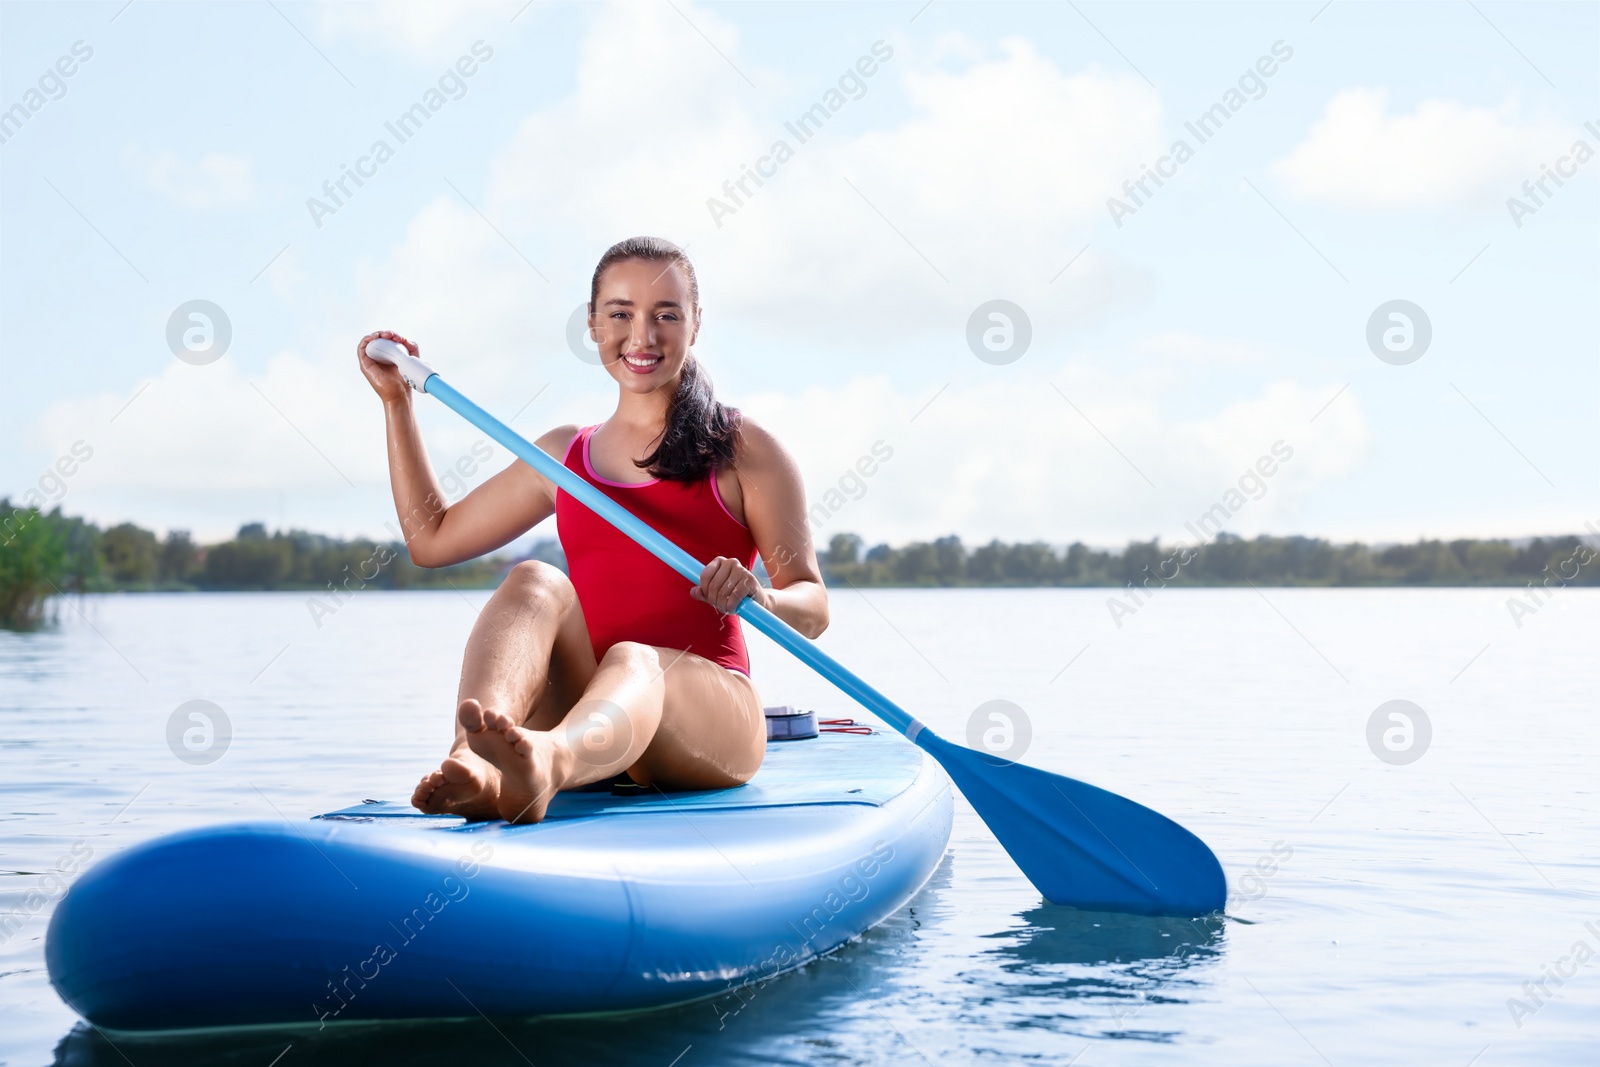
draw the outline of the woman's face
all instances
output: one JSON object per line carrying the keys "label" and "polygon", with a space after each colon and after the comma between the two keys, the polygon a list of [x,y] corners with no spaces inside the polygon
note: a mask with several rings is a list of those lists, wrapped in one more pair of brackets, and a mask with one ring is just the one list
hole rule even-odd
{"label": "woman's face", "polygon": [[631,258],[611,265],[602,274],[589,324],[604,366],[623,389],[643,394],[675,382],[698,332],[698,309],[692,306],[684,270],[676,264]]}

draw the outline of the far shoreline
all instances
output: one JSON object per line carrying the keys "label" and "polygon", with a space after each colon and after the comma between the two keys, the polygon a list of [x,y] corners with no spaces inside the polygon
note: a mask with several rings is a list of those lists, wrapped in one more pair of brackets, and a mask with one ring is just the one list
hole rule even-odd
{"label": "far shoreline", "polygon": [[[1113,616],[1132,613],[1153,592],[1166,589],[1473,588],[1518,590],[1511,612],[1530,614],[1559,589],[1600,585],[1600,530],[1590,523],[1585,534],[1509,539],[1422,540],[1409,544],[1336,543],[1303,535],[1242,537],[1222,530],[1194,544],[1131,541],[1120,550],[1040,541],[965,545],[956,534],[898,545],[872,544],[856,533],[835,533],[815,548],[825,585],[834,589],[1108,589]],[[264,522],[247,523],[232,540],[199,546],[182,530],[168,531],[164,539],[130,522],[102,530],[91,522],[0,502],[0,627],[24,631],[45,624],[57,597],[111,593],[279,592],[304,596],[314,615],[330,614],[357,592],[429,590],[460,593],[496,589],[512,568],[533,561],[565,570],[565,555],[557,538],[538,539],[516,554],[503,551],[443,568],[420,568],[411,562],[404,541],[345,540],[296,529],[269,531]],[[770,577],[759,558],[754,568],[757,579],[770,586]]]}

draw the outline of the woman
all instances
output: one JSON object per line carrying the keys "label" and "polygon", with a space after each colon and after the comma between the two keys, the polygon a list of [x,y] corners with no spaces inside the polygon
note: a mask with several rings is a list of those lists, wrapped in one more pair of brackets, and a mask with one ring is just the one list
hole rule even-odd
{"label": "woman", "polygon": [[[425,812],[537,823],[555,792],[625,774],[635,782],[670,790],[721,788],[744,783],[757,771],[765,752],[765,721],[735,609],[747,594],[812,639],[828,626],[828,605],[809,531],[799,469],[775,438],[738,410],[719,403],[691,351],[702,321],[695,272],[679,248],[662,239],[636,237],[608,248],[594,272],[588,309],[590,333],[619,392],[615,412],[600,425],[557,427],[536,444],[697,558],[710,560],[694,587],[521,460],[446,507],[414,419],[411,391],[394,367],[366,357],[365,343],[377,336],[418,348],[389,330],[370,334],[357,346],[361,369],[385,405],[391,484],[412,560],[421,567],[444,567],[498,549],[555,513],[570,575],[537,560],[517,564],[485,606],[467,644],[459,689],[455,744],[441,766],[420,781],[412,803]],[[759,550],[772,586],[763,588],[750,570]]]}

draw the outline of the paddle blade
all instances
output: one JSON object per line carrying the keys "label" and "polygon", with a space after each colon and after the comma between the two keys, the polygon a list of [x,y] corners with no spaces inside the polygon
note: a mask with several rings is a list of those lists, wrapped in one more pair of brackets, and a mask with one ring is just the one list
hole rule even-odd
{"label": "paddle blade", "polygon": [[1085,909],[1193,917],[1221,910],[1226,899],[1226,881],[1219,861],[1198,837],[1159,813],[1113,793],[1075,780],[1016,763],[1005,763],[922,730],[915,742],[935,757],[1035,887],[1052,903]]}

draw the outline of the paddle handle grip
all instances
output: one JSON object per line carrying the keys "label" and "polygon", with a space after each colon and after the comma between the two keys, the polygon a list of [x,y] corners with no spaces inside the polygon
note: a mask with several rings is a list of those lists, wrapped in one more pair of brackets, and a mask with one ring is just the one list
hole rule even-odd
{"label": "paddle handle grip", "polygon": [[[489,414],[442,379],[435,371],[400,349],[423,372],[419,388],[438,399],[694,584],[698,585],[704,565],[556,459]],[[899,732],[915,742],[924,728],[922,723],[834,659],[768,609],[746,595],[734,612],[814,669]],[[368,342],[369,355],[379,358],[370,351],[383,339]],[[396,349],[394,342],[381,342]]]}
{"label": "paddle handle grip", "polygon": [[373,360],[397,366],[407,384],[415,391],[425,391],[425,384],[428,378],[436,374],[433,368],[419,358],[410,354],[406,348],[398,343],[384,338],[374,338],[365,345],[364,353]]}

